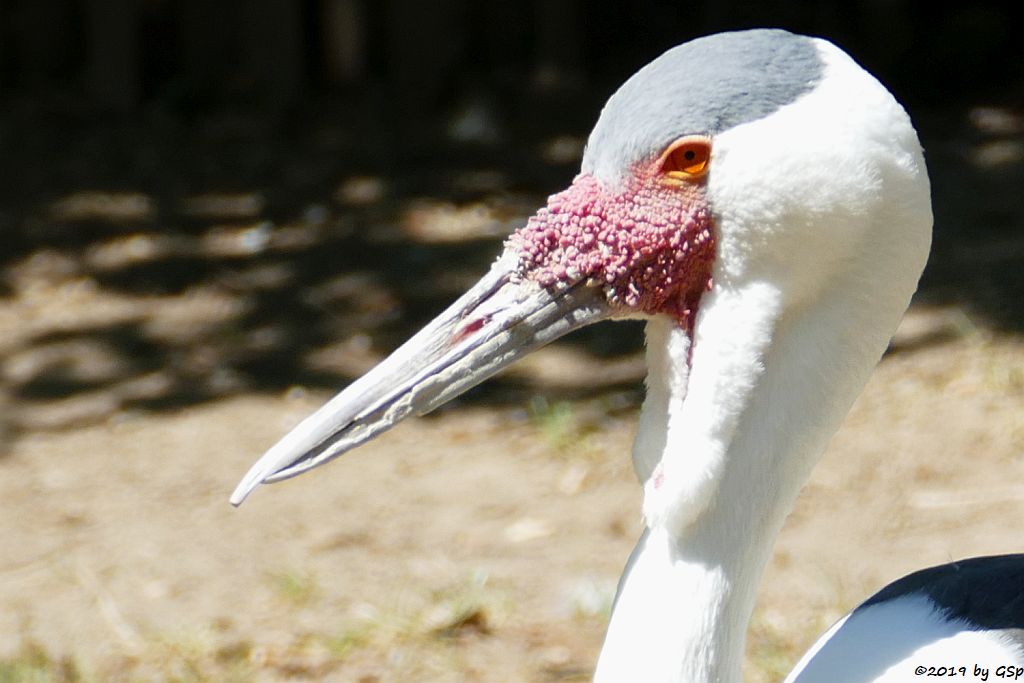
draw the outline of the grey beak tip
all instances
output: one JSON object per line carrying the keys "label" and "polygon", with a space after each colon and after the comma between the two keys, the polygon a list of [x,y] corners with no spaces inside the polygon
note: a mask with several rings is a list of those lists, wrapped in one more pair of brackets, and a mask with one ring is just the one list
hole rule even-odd
{"label": "grey beak tip", "polygon": [[244,480],[236,487],[229,500],[230,504],[236,508],[240,507],[241,505],[259,484],[259,481],[249,482],[248,480]]}

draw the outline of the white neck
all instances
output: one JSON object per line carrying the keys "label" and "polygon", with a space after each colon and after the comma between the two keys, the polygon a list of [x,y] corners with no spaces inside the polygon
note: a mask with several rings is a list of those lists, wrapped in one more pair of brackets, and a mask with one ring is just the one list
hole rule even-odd
{"label": "white neck", "polygon": [[737,288],[723,287],[706,295],[698,325],[690,372],[688,366],[689,343],[684,332],[667,319],[648,323],[648,390],[634,452],[635,467],[645,485],[644,511],[649,530],[637,548],[623,581],[595,676],[595,681],[672,681],[729,683],[740,680],[747,626],[756,598],[756,589],[777,534],[808,475],[880,357],[916,285],[916,275],[891,280],[878,275],[906,268],[910,250],[896,250],[864,259],[836,277],[816,301],[788,308],[782,288],[762,280]]}
{"label": "white neck", "polygon": [[644,516],[649,530],[633,554],[622,583],[595,676],[601,683],[625,681],[705,683],[734,683],[740,680],[746,633],[759,582],[777,534],[798,493],[883,352],[915,288],[928,253],[931,230],[929,188],[922,154],[909,118],[879,83],[830,43],[818,42],[828,73],[811,93],[761,119],[732,128],[714,137],[714,169],[707,177],[707,198],[715,213],[717,245],[712,288],[700,302],[692,351],[686,333],[667,318],[648,323],[648,392],[633,453],[635,469],[644,486]]}

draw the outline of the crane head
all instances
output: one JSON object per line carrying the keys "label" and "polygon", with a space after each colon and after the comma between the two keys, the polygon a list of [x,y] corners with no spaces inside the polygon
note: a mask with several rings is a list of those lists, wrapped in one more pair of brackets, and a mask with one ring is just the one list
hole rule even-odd
{"label": "crane head", "polygon": [[[912,227],[891,239],[915,240],[927,254],[930,217],[927,180],[917,139],[908,118],[886,89],[830,43],[777,30],[755,30],[710,36],[675,47],[636,73],[609,99],[589,139],[580,174],[506,240],[503,252],[479,282],[405,344],[288,433],[251,468],[230,498],[237,506],[258,484],[285,479],[319,466],[383,432],[409,416],[429,412],[537,348],[581,326],[612,317],[665,318],[688,334],[691,349],[700,344],[700,313],[722,291],[738,291],[753,282],[770,282],[790,309],[814,298],[828,287],[833,275],[866,249],[884,248],[881,229],[887,220],[910,220]],[[921,268],[909,267],[911,292]]]}

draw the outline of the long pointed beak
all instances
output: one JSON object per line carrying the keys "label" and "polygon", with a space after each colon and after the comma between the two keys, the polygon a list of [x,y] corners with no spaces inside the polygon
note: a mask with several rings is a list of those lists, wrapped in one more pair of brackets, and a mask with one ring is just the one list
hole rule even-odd
{"label": "long pointed beak", "polygon": [[254,464],[231,495],[231,504],[238,506],[259,484],[279,481],[318,467],[384,432],[412,414],[424,415],[474,386],[525,355],[575,329],[612,315],[603,290],[585,281],[555,288],[543,288],[533,280],[517,277],[518,258],[507,250],[487,275],[446,310],[372,370],[353,383],[283,437]]}

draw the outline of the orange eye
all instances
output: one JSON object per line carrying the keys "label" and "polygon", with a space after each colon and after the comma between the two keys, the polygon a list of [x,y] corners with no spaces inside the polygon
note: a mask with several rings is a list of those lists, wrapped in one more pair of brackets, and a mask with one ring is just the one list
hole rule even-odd
{"label": "orange eye", "polygon": [[710,142],[707,138],[699,137],[688,137],[679,140],[672,144],[662,156],[660,168],[662,174],[670,178],[680,180],[688,180],[698,178],[704,175],[710,160],[711,150]]}

